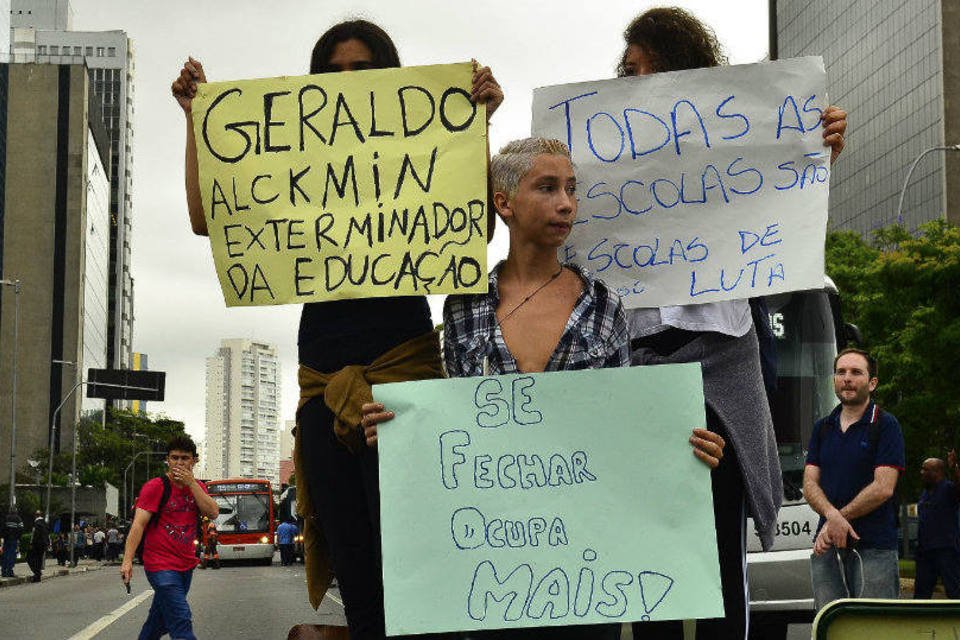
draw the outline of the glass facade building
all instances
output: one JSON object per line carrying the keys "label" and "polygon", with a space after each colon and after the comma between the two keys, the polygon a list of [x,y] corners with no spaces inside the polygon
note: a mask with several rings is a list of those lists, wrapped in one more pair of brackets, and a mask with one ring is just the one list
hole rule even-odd
{"label": "glass facade building", "polygon": [[[85,372],[90,368],[107,368],[108,318],[108,299],[110,255],[110,183],[99,153],[93,133],[88,131],[85,239],[84,254],[82,322],[83,326],[82,357],[79,370]],[[87,398],[84,393],[82,412],[103,410],[104,400]]]}
{"label": "glass facade building", "polygon": [[132,43],[124,31],[83,32],[71,30],[73,13],[69,0],[12,0],[11,13],[12,43],[10,49],[13,60],[20,62],[38,62],[50,64],[84,64],[88,70],[91,90],[96,96],[109,141],[111,238],[108,301],[109,314],[108,323],[107,361],[110,368],[131,368],[133,348],[134,300],[134,282],[130,271],[133,205],[132,200],[134,85],[135,64]]}
{"label": "glass facade building", "polygon": [[948,204],[953,204],[952,217],[960,216],[960,205],[955,194],[960,188],[956,153],[930,152],[919,162],[906,189],[902,213],[898,215],[898,201],[909,167],[920,154],[931,148],[960,143],[960,123],[950,119],[949,103],[960,101],[960,89],[949,64],[960,55],[951,39],[960,26],[960,14],[949,0],[856,0],[849,2],[771,0],[772,33],[771,54],[779,58],[821,54],[826,65],[829,101],[847,110],[848,127],[844,152],[833,168],[830,199],[830,229],[850,229],[867,236],[877,228],[900,222],[911,232],[924,222],[950,216]]}

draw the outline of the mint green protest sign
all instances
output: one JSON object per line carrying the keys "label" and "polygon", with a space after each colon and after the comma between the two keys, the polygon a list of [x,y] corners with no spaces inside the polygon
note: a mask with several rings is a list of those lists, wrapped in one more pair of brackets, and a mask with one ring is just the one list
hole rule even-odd
{"label": "mint green protest sign", "polygon": [[402,383],[374,386],[374,397],[398,415],[379,429],[381,516],[386,630],[388,635],[516,627],[533,627],[723,616],[709,470],[693,456],[688,440],[691,428],[705,424],[700,364],[686,364]]}

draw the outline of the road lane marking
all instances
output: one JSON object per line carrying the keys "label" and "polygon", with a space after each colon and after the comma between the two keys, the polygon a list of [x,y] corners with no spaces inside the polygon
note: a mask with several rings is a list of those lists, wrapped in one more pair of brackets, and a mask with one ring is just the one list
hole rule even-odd
{"label": "road lane marking", "polygon": [[153,595],[153,589],[148,589],[112,612],[105,615],[76,634],[70,637],[68,640],[89,640],[93,638],[111,624]]}
{"label": "road lane marking", "polygon": [[334,596],[328,591],[326,594],[326,596],[335,602],[342,607],[344,607],[343,603],[341,600]]}

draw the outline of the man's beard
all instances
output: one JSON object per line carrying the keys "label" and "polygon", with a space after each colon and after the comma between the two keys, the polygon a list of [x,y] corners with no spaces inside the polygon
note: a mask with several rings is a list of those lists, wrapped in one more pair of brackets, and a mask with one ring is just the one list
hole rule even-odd
{"label": "man's beard", "polygon": [[[850,389],[842,389],[837,395],[838,398],[841,404],[845,406],[856,406],[861,405],[868,401],[870,397],[869,390],[868,392],[865,388],[860,390]],[[855,395],[851,397],[843,395],[846,391],[854,391]]]}

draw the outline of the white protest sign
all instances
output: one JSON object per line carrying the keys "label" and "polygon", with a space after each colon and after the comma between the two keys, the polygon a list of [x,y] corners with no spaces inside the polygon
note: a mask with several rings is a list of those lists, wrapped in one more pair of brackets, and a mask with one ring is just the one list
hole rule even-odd
{"label": "white protest sign", "polygon": [[578,219],[559,258],[586,266],[619,292],[627,308],[704,303],[822,287],[825,233],[828,208],[830,149],[823,146],[820,117],[827,104],[823,61],[818,57],[678,72],[539,88],[533,94],[533,135],[559,139],[569,144],[578,175]]}

